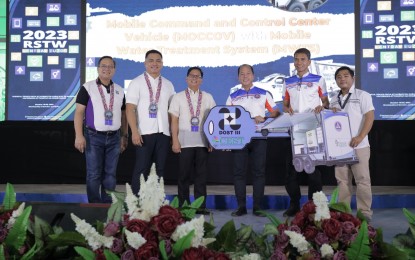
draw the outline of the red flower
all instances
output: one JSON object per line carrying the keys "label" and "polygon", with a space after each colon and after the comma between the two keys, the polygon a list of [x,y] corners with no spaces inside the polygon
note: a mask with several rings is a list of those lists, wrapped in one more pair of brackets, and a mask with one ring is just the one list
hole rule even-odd
{"label": "red flower", "polygon": [[136,250],[134,252],[134,256],[136,260],[147,260],[151,257],[159,257],[159,252],[157,243],[153,241],[148,241]]}
{"label": "red flower", "polygon": [[322,223],[322,228],[324,232],[330,239],[335,240],[336,240],[341,236],[342,232],[342,226],[340,222],[338,220],[329,218],[331,219],[324,219]]}
{"label": "red flower", "polygon": [[339,220],[342,222],[349,221],[353,222],[353,224],[358,228],[359,226],[360,228],[361,222],[359,219],[348,213],[340,213]]}
{"label": "red flower", "polygon": [[159,215],[168,215],[173,217],[181,224],[185,222],[182,215],[181,214],[177,209],[172,207],[168,205],[163,205],[159,210]]}
{"label": "red flower", "polygon": [[183,251],[182,258],[180,259],[185,260],[191,260],[200,259],[204,259],[203,249],[200,247],[196,248],[193,247],[186,249]]}
{"label": "red flower", "polygon": [[150,229],[150,225],[148,222],[138,219],[132,219],[126,223],[126,229],[132,232],[137,232],[139,233],[148,241],[154,242],[158,244],[158,239],[154,231]]}
{"label": "red flower", "polygon": [[161,237],[169,238],[175,230],[179,223],[176,218],[173,217],[175,216],[167,215],[156,215],[158,216],[154,216],[151,220],[151,223]]}
{"label": "red flower", "polygon": [[180,212],[176,209],[168,205],[163,205],[159,210],[159,215],[153,217],[150,222],[151,224],[159,234],[161,236],[167,238],[169,238],[171,235],[175,230],[177,226],[183,223],[184,223],[184,219]]}
{"label": "red flower", "polygon": [[299,211],[295,216],[291,223],[292,225],[296,225],[302,229],[303,229],[307,222],[306,220],[308,219],[306,213],[303,211]]}
{"label": "red flower", "polygon": [[127,222],[126,225],[127,230],[131,231],[132,232],[137,232],[141,234],[144,231],[148,229],[149,229],[149,223],[145,221],[138,219],[132,219]]}
{"label": "red flower", "polygon": [[302,210],[306,215],[315,214],[316,212],[316,206],[313,201],[314,200],[310,200],[308,201],[303,205]]}
{"label": "red flower", "polygon": [[314,226],[308,226],[304,229],[303,234],[307,241],[313,241],[316,236],[318,232],[317,228]]}

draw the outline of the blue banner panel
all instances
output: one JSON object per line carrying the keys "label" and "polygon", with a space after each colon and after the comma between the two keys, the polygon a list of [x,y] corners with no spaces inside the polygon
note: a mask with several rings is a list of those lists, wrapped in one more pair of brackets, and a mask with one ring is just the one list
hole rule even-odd
{"label": "blue banner panel", "polygon": [[75,105],[76,94],[80,85],[80,73],[81,41],[83,28],[82,23],[82,1],[78,0],[39,1],[18,0],[10,1],[9,14],[9,50],[7,96],[7,120],[27,120],[46,121],[71,120]]}

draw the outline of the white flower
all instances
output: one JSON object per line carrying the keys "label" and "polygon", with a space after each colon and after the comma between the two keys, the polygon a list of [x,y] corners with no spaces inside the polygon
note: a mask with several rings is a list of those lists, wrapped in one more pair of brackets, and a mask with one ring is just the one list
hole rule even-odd
{"label": "white flower", "polygon": [[333,248],[329,245],[327,244],[323,244],[320,249],[322,257],[325,258],[329,258],[333,257],[334,253],[334,252]]}
{"label": "white flower", "polygon": [[23,203],[21,203],[17,209],[13,211],[12,215],[9,219],[7,225],[7,229],[11,229],[13,226],[16,220],[23,212],[25,205],[24,201]]}
{"label": "white flower", "polygon": [[259,254],[255,253],[250,253],[252,254],[245,255],[241,257],[240,256],[240,260],[261,260],[261,258]]}
{"label": "white flower", "polygon": [[205,244],[209,241],[205,241],[203,238],[204,232],[204,227],[203,225],[205,220],[203,215],[202,214],[199,218],[195,218],[188,222],[182,223],[184,224],[179,225],[173,233],[171,237],[174,241],[177,241],[188,234],[193,230],[195,230],[195,232],[192,241],[192,247],[197,247],[200,245],[207,245]]}
{"label": "white flower", "polygon": [[144,244],[146,243],[146,239],[142,237],[140,233],[136,232],[130,232],[130,231],[126,229],[125,232],[127,238],[128,244],[132,247],[137,250],[140,247]]}
{"label": "white flower", "polygon": [[75,222],[76,226],[75,230],[84,236],[88,243],[90,247],[94,250],[101,248],[103,246],[107,248],[111,248],[113,243],[114,237],[106,237],[101,235],[89,224],[84,220],[82,220],[75,215],[76,214],[71,213],[71,217],[74,222]]}
{"label": "white flower", "polygon": [[129,212],[127,212],[130,217],[131,220],[132,218],[132,217],[138,209],[138,198],[134,195],[130,186],[127,182],[126,185],[126,194],[125,201],[128,211]]}
{"label": "white flower", "polygon": [[313,201],[316,206],[316,213],[314,217],[315,222],[316,221],[320,221],[324,219],[330,219],[330,213],[328,205],[328,200],[325,194],[321,191],[317,192],[316,191],[313,195]]}
{"label": "white flower", "polygon": [[115,193],[111,193],[112,203],[112,204],[116,204],[118,201],[117,197],[113,194]]}
{"label": "white flower", "polygon": [[290,242],[296,249],[297,247],[297,251],[302,255],[308,252],[310,248],[310,245],[306,240],[304,236],[300,234],[293,231],[285,230],[287,231],[284,231],[285,234],[290,237]]}
{"label": "white flower", "polygon": [[[160,180],[156,173],[155,168],[155,164],[153,164],[149,175],[146,182],[143,175],[140,176],[140,190],[138,194],[138,199],[139,209],[131,210],[129,207],[130,219],[134,218],[138,218],[146,221],[150,221],[153,216],[157,215],[161,206],[169,204],[169,201],[165,199],[164,181],[161,176]],[[128,207],[131,206],[127,204]]]}

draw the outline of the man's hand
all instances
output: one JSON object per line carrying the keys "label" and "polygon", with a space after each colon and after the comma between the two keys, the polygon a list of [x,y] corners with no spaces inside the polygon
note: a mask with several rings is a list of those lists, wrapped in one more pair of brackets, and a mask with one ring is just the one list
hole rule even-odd
{"label": "man's hand", "polygon": [[143,140],[141,135],[137,132],[133,132],[132,135],[132,141],[133,145],[138,146],[142,146],[143,144]]}

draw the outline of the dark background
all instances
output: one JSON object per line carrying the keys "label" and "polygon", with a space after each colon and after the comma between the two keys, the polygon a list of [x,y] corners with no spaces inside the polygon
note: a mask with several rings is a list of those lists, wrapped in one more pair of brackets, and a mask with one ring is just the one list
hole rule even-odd
{"label": "dark background", "polygon": [[[73,122],[26,122],[6,121],[0,123],[0,138],[1,152],[0,157],[2,168],[0,176],[0,183],[25,184],[85,184],[85,160],[83,155],[74,148],[74,137]],[[415,121],[376,121],[369,135],[369,139],[371,146],[371,154],[370,165],[372,185],[377,186],[415,186],[415,174],[413,168],[415,161]],[[289,139],[269,138],[268,143],[266,178],[266,185],[284,185],[285,161],[286,151],[290,144]],[[232,184],[232,152],[214,151],[209,157],[209,184]],[[130,183],[131,174],[134,164],[135,151],[129,139],[129,147],[120,157],[117,176],[118,184]],[[178,164],[177,155],[170,153],[167,161],[165,181],[166,184],[176,184]],[[335,185],[334,171],[332,167],[322,167],[324,185]],[[303,185],[306,181],[306,176],[303,172]]]}

